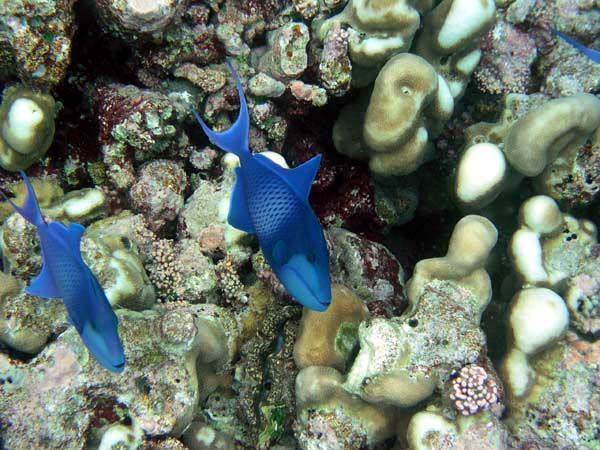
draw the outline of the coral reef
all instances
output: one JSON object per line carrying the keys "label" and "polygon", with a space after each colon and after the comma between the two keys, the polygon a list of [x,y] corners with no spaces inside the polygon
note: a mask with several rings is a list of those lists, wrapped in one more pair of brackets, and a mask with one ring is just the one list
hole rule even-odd
{"label": "coral reef", "polygon": [[[42,252],[36,232],[8,203],[0,201],[0,447],[13,449],[184,450],[339,450],[594,449],[599,447],[600,246],[596,238],[600,216],[600,65],[593,59],[600,42],[600,3],[596,0],[92,0],[0,1],[0,188],[16,205],[23,205],[25,188],[16,171],[27,170],[45,219],[86,226],[80,250],[117,314],[127,364],[122,374],[108,373],[89,355],[60,302],[24,292],[40,271]],[[248,104],[250,148],[288,171],[320,155],[319,168],[306,196],[325,232],[333,301],[322,313],[298,306],[267,262],[256,237],[227,223],[240,159],[213,146],[195,119],[194,111],[217,132],[225,132],[238,117],[241,100],[227,64],[236,70]]]}
{"label": "coral reef", "polygon": [[76,28],[75,21],[74,2],[70,0],[51,0],[47,2],[39,2],[24,0],[13,1],[0,4],[0,27],[3,31],[3,36],[0,40],[3,55],[8,58],[0,63],[4,67],[6,61],[10,62],[10,68],[3,68],[11,73],[16,73],[22,81],[47,89],[55,88],[66,78],[69,65],[71,61],[72,38]]}
{"label": "coral reef", "polygon": [[[29,365],[12,361],[4,355],[0,356],[0,379],[9,381],[9,388],[0,391],[3,407],[0,413],[4,443],[11,448],[82,448],[81,436],[102,425],[127,419],[138,424],[145,435],[157,437],[169,433],[179,435],[190,423],[197,404],[206,385],[200,374],[225,370],[236,352],[236,323],[226,311],[210,305],[187,306],[179,305],[159,311],[147,311],[143,314],[125,310],[119,314],[121,334],[129,362],[127,375],[115,377],[99,368],[94,360],[89,357],[74,329],[69,330],[47,348]],[[54,414],[46,415],[47,408],[54,410]],[[37,433],[31,433],[31,426],[35,426]],[[146,333],[150,329],[155,329],[158,333]]]}

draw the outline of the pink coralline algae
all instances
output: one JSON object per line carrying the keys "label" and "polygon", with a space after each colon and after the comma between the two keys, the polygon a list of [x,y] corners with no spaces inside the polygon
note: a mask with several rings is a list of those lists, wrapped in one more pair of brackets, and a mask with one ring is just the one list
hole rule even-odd
{"label": "pink coralline algae", "polygon": [[313,137],[303,136],[296,139],[290,139],[294,144],[292,151],[296,156],[297,165],[322,152],[321,165],[312,187],[310,198],[310,202],[321,221],[324,225],[343,225],[356,232],[367,232],[371,234],[377,234],[384,228],[384,223],[377,213],[375,206],[375,187],[366,165],[356,162],[332,152],[323,152]]}
{"label": "pink coralline algae", "polygon": [[499,402],[499,391],[497,383],[491,378],[483,367],[474,364],[470,364],[462,368],[457,376],[452,381],[452,387],[453,391],[450,395],[450,398],[453,402],[454,406],[462,415],[466,416],[474,414],[487,409]]}
{"label": "pink coralline algae", "polygon": [[482,36],[480,43],[482,54],[480,63],[474,74],[479,87],[482,91],[494,94],[513,93],[527,93],[531,80],[531,66],[537,55],[536,43],[527,33],[504,21],[498,21],[492,30]]}
{"label": "pink coralline algae", "polygon": [[181,128],[182,114],[166,95],[148,90],[143,90],[131,85],[110,84],[93,90],[92,96],[96,106],[99,124],[98,142],[101,146],[107,177],[117,190],[122,191],[128,188],[135,180],[135,165],[166,153],[166,156],[182,156],[187,150],[187,136],[182,134]]}

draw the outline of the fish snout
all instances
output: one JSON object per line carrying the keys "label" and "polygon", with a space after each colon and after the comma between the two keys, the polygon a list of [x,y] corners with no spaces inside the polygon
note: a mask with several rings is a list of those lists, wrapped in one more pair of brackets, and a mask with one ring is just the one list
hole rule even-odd
{"label": "fish snout", "polygon": [[291,295],[300,303],[306,307],[318,311],[324,311],[328,306],[331,301],[331,290],[329,277],[328,266],[323,267],[319,264],[309,261],[307,257],[303,254],[294,254],[281,268],[278,275],[280,280]]}

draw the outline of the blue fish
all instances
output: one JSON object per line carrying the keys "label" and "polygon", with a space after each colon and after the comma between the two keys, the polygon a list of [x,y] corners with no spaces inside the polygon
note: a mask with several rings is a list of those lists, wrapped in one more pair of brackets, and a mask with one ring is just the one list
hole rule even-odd
{"label": "blue fish", "polygon": [[319,311],[326,310],[331,300],[331,291],[329,269],[329,256],[321,225],[308,201],[311,186],[320,164],[320,154],[294,169],[283,168],[260,153],[252,154],[248,144],[249,122],[248,109],[240,81],[229,60],[228,65],[235,79],[240,100],[240,112],[234,124],[223,132],[213,132],[194,110],[196,117],[210,141],[225,151],[234,153],[240,160],[240,166],[235,168],[235,180],[228,217],[229,224],[243,231],[256,234],[265,258],[289,293],[305,307]]}
{"label": "blue fish", "polygon": [[579,50],[595,62],[600,64],[600,51],[592,49],[586,47],[582,44],[572,38],[561,32],[552,28],[550,28],[553,33],[565,41],[572,46]]}
{"label": "blue fish", "polygon": [[81,224],[73,223],[67,227],[57,221],[44,222],[33,188],[24,171],[20,171],[27,188],[26,198],[22,207],[17,207],[1,190],[0,193],[9,204],[28,221],[37,227],[41,245],[43,266],[40,273],[25,291],[30,295],[47,298],[62,298],[66,307],[69,321],[77,330],[87,348],[100,364],[112,372],[123,372],[125,365],[125,358],[118,332],[118,320],[102,288],[93,274],[82,258],[80,250],[80,239],[86,229]]}

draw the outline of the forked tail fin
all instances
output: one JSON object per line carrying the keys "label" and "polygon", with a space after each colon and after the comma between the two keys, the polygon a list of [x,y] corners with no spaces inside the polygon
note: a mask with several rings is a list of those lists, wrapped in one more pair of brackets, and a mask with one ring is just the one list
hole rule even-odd
{"label": "forked tail fin", "polygon": [[222,132],[214,132],[201,118],[196,110],[192,110],[195,116],[204,131],[212,143],[216,145],[224,151],[231,152],[241,158],[246,154],[250,153],[248,140],[249,128],[249,119],[248,110],[241,83],[230,61],[226,61],[234,77],[239,95],[240,109],[238,117],[231,127]]}
{"label": "forked tail fin", "polygon": [[23,170],[18,171],[24,180],[27,190],[24,203],[22,207],[19,207],[0,190],[0,195],[20,214],[29,222],[38,227],[45,224],[44,220],[39,207],[36,196],[30,181]]}

